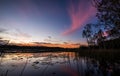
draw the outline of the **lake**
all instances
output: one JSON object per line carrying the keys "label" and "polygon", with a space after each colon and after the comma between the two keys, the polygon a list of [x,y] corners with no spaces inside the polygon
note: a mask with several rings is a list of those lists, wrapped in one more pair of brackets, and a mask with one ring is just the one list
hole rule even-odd
{"label": "lake", "polygon": [[110,62],[103,60],[104,61],[95,59],[97,58],[92,58],[84,56],[80,56],[77,52],[44,52],[40,53],[8,53],[2,54],[2,56],[0,58],[0,76],[120,76],[120,66],[119,62],[120,61],[119,59],[118,62]]}

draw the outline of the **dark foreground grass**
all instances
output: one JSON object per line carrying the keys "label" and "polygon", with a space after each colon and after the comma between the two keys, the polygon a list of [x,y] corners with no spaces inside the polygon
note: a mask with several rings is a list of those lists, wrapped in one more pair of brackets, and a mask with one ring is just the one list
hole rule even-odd
{"label": "dark foreground grass", "polygon": [[108,61],[112,63],[115,62],[120,63],[120,50],[114,49],[95,49],[91,50],[82,50],[78,52],[78,55],[81,56],[88,57],[96,59],[100,61]]}

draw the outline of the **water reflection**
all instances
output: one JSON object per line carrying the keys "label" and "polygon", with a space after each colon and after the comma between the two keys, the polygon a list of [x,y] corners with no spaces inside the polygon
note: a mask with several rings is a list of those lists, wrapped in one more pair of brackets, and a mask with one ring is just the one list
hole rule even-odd
{"label": "water reflection", "polygon": [[0,76],[120,76],[120,64],[118,63],[110,64],[109,62],[105,61],[100,61],[93,59],[85,57],[82,57],[78,56],[78,54],[74,52],[47,52],[43,53],[7,53],[1,56],[0,59]]}

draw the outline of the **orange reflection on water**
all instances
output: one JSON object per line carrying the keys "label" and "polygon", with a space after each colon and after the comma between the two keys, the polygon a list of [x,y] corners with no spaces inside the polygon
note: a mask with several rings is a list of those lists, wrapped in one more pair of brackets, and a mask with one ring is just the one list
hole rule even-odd
{"label": "orange reflection on water", "polygon": [[48,53],[44,52],[46,53],[7,53],[4,58],[6,60],[16,57],[18,58],[22,57],[23,58],[36,57],[46,57],[51,55],[52,56],[60,57],[61,56],[67,57],[74,58],[76,54],[74,53],[76,52],[46,52]]}

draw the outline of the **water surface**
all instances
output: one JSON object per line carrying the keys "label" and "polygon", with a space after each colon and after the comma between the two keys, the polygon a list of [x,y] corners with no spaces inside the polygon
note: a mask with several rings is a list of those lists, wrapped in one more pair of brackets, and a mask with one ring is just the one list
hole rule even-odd
{"label": "water surface", "polygon": [[79,56],[78,53],[74,52],[44,52],[42,53],[7,53],[3,54],[0,58],[0,76],[114,76],[119,76],[120,68],[120,64],[118,63],[114,63],[114,65],[109,63],[110,62],[100,62],[100,61],[93,58],[83,57]]}

